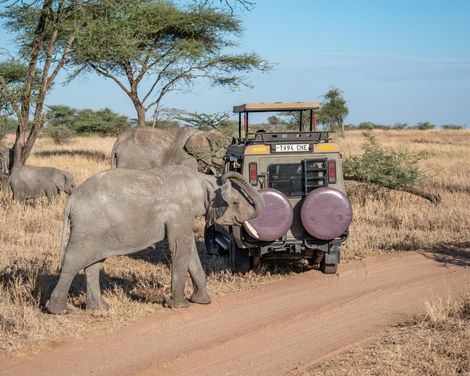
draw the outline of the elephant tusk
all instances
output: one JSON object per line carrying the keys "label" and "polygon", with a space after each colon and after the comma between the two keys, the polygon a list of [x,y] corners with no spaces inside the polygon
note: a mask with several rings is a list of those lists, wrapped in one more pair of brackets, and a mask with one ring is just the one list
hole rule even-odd
{"label": "elephant tusk", "polygon": [[257,232],[251,224],[247,221],[243,222],[243,225],[249,234],[256,239],[259,239],[259,236]]}

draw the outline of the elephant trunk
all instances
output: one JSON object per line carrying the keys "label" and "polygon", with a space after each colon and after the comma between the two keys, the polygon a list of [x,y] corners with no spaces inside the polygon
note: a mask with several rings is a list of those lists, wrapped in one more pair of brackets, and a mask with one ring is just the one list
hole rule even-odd
{"label": "elephant trunk", "polygon": [[236,182],[245,192],[251,199],[253,201],[255,209],[255,217],[260,215],[264,209],[265,205],[264,201],[255,189],[244,179],[242,175],[234,171],[230,171],[223,174],[221,178],[222,185],[228,180],[232,180]]}

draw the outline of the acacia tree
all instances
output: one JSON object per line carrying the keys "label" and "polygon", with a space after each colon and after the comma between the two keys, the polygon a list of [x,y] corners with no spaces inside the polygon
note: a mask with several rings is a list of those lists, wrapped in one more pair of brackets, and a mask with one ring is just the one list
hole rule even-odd
{"label": "acacia tree", "polygon": [[113,80],[127,95],[135,107],[139,126],[145,125],[146,112],[154,107],[158,108],[163,97],[170,91],[190,88],[196,79],[205,78],[213,85],[235,88],[246,84],[244,74],[254,70],[269,70],[268,64],[255,53],[233,54],[224,53],[225,49],[236,45],[229,37],[238,35],[241,31],[240,20],[231,12],[225,12],[206,3],[179,6],[167,1],[135,0],[112,1],[108,0],[95,4],[92,11],[97,22],[90,22],[87,27],[89,32],[78,37],[72,54],[73,62],[78,67],[72,77],[84,72],[95,72],[102,76]]}
{"label": "acacia tree", "polygon": [[4,76],[0,76],[0,93],[12,108],[18,123],[14,147],[14,155],[13,170],[22,166],[28,157],[40,131],[44,126],[44,107],[46,95],[61,70],[68,61],[70,52],[76,37],[86,24],[87,14],[87,8],[92,1],[64,0],[28,1],[2,1],[5,7],[5,11],[0,16],[4,19],[6,28],[17,35],[18,53],[27,66],[23,82],[17,91],[10,81]]}
{"label": "acacia tree", "polygon": [[331,88],[326,94],[322,96],[324,100],[320,109],[318,112],[318,121],[326,126],[326,128],[332,130],[341,128],[342,135],[344,136],[344,119],[347,115],[349,111],[347,107],[345,99],[343,98],[343,94],[341,90],[337,88]]}

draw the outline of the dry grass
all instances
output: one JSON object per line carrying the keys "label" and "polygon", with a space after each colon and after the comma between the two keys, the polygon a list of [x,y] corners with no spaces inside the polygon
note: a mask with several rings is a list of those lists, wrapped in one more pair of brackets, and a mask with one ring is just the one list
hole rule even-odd
{"label": "dry grass", "polygon": [[439,301],[426,305],[426,314],[400,327],[395,328],[376,342],[367,346],[358,346],[319,365],[303,372],[299,376],[328,375],[358,375],[371,376],[394,375],[440,375],[444,376],[461,375],[470,375],[470,296],[457,301],[453,300]]}
{"label": "dry grass", "polygon": [[[73,305],[71,314],[66,316],[50,316],[42,308],[57,278],[58,248],[65,197],[52,204],[43,199],[26,205],[12,202],[0,191],[0,351],[12,352],[33,348],[66,338],[76,337],[97,329],[110,329],[130,320],[164,311],[162,302],[169,297],[169,255],[164,243],[157,250],[146,250],[135,255],[111,258],[106,261],[102,275],[102,289],[111,309],[101,312],[84,312],[84,278],[82,273],[75,279],[70,294],[70,301]],[[429,157],[423,164],[433,178],[425,188],[441,193],[444,202],[437,206],[405,193],[381,191],[374,192],[360,185],[348,184],[348,190],[353,206],[355,218],[350,230],[350,238],[343,252],[343,260],[359,258],[378,252],[397,251],[457,244],[468,239],[470,232],[469,200],[470,190],[470,131],[374,131],[378,145],[426,152]],[[28,163],[34,165],[52,166],[72,172],[78,183],[110,166],[109,157],[114,138],[74,138],[70,144],[60,146],[45,138],[39,139]],[[282,278],[306,268],[304,264],[290,266],[272,264],[244,276],[232,274],[225,269],[225,260],[206,256],[202,244],[202,221],[197,221],[195,228],[203,263],[208,273],[208,288],[211,295],[219,295],[250,288]],[[349,132],[347,138],[340,141],[345,155],[358,152],[365,139],[361,132]],[[12,137],[7,137],[7,144],[12,142]]]}

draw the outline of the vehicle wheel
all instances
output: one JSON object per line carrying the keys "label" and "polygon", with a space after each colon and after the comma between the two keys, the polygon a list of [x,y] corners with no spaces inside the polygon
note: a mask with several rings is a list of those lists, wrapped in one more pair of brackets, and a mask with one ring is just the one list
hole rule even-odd
{"label": "vehicle wheel", "polygon": [[204,232],[204,240],[207,253],[212,256],[219,255],[223,255],[224,251],[220,246],[215,240],[215,231],[213,226],[209,226],[211,227],[205,227]]}
{"label": "vehicle wheel", "polygon": [[230,250],[230,266],[232,271],[236,273],[245,273],[250,270],[252,265],[252,261],[248,251],[244,249],[240,249],[236,244],[235,240],[232,238]]}
{"label": "vehicle wheel", "polygon": [[325,274],[334,274],[336,273],[338,268],[338,264],[326,264],[324,258],[320,263],[320,270]]}

